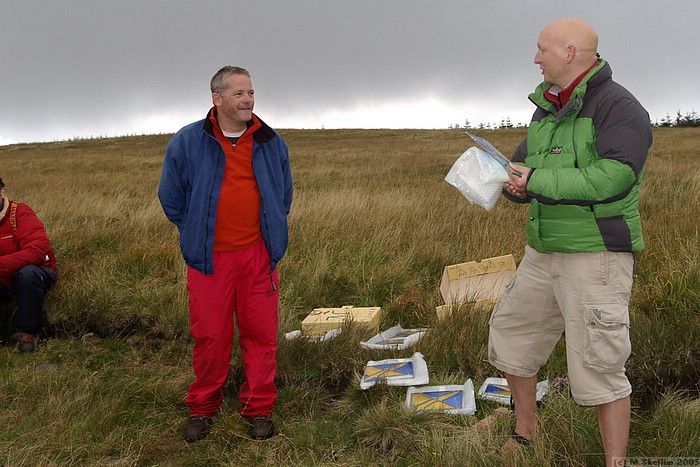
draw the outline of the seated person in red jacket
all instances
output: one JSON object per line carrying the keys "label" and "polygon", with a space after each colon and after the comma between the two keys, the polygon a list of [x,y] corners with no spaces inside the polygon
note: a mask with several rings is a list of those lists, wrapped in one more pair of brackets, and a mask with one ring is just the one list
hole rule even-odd
{"label": "seated person in red jacket", "polygon": [[57,280],[57,261],[42,223],[31,208],[25,204],[8,200],[4,182],[0,178],[0,302],[12,300],[13,295],[16,299],[16,306],[14,323],[15,331],[10,337],[10,343],[17,346],[21,352],[32,352],[37,348],[37,335],[41,329],[44,297],[47,291]]}

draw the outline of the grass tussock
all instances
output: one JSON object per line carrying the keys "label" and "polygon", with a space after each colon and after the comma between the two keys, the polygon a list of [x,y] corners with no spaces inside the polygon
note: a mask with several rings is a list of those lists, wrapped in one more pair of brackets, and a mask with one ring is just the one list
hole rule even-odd
{"label": "grass tussock", "polygon": [[[469,204],[442,179],[456,159],[471,144],[462,131],[370,130],[289,130],[282,132],[290,148],[296,193],[290,217],[290,249],[280,265],[280,329],[277,382],[281,394],[274,415],[279,435],[263,443],[248,440],[245,423],[237,414],[236,393],[243,377],[239,353],[234,351],[223,406],[206,441],[186,445],[181,434],[187,412],[182,401],[192,377],[184,267],[180,255],[176,229],[166,221],[155,195],[167,136],[149,136],[0,147],[4,180],[11,198],[29,204],[43,220],[58,256],[61,280],[48,295],[46,334],[38,353],[26,356],[0,347],[0,446],[1,465],[459,465],[482,466],[519,465],[603,466],[602,448],[594,410],[577,406],[566,391],[551,395],[538,413],[540,432],[532,447],[505,457],[498,452],[512,424],[512,414],[505,414],[483,428],[477,422],[497,412],[498,404],[479,400],[474,417],[410,412],[405,407],[405,389],[380,385],[364,391],[358,387],[366,361],[406,357],[419,350],[429,365],[430,385],[462,384],[470,377],[477,388],[486,377],[498,375],[486,360],[489,309],[460,304],[445,319],[437,319],[435,307],[442,304],[438,286],[444,266],[512,253],[518,262],[523,256],[525,209],[501,199],[490,213]],[[640,204],[647,247],[638,257],[631,311],[633,353],[626,367],[635,392],[629,456],[699,457],[700,302],[700,231],[697,220],[700,167],[698,128],[657,128],[641,191]],[[282,333],[297,329],[312,308],[347,306],[382,306],[382,326],[425,327],[431,329],[415,347],[406,351],[367,351],[357,344],[369,336],[361,327],[349,326],[332,342],[285,341]],[[511,153],[524,135],[522,128],[481,132],[505,153]],[[563,341],[539,376],[542,380],[567,375]],[[3,309],[2,325],[6,326],[11,309]]]}

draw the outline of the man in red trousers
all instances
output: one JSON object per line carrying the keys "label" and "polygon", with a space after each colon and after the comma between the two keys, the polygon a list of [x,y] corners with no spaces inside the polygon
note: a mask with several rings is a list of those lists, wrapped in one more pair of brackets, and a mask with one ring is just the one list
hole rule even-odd
{"label": "man in red trousers", "polygon": [[159,197],[166,216],[179,228],[181,252],[187,265],[187,284],[189,295],[190,329],[194,338],[193,365],[196,379],[190,386],[186,401],[190,414],[185,430],[185,440],[192,442],[206,437],[222,400],[222,387],[227,379],[234,336],[234,314],[238,330],[245,382],[239,390],[239,411],[250,423],[250,434],[253,439],[267,439],[275,433],[270,415],[277,398],[275,383],[278,319],[278,277],[276,267],[286,250],[288,238],[287,218],[292,200],[292,181],[287,147],[281,136],[254,114],[254,93],[249,72],[243,68],[227,66],[215,73],[210,85],[214,105],[205,118],[181,129],[170,141],[166,151],[159,188]]}

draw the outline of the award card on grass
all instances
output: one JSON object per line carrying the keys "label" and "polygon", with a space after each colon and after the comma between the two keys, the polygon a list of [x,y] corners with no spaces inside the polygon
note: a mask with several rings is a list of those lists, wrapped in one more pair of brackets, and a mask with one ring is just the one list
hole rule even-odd
{"label": "award card on grass", "polygon": [[361,389],[367,389],[379,383],[386,384],[390,386],[407,386],[427,384],[429,380],[427,365],[421,353],[415,352],[411,358],[393,359],[389,359],[377,361],[369,361],[365,367],[363,375],[360,384]]}
{"label": "award card on grass", "polygon": [[[507,380],[504,378],[500,378],[488,377],[482,384],[477,394],[482,399],[495,401],[505,405],[510,405],[511,392],[509,388]],[[547,393],[549,388],[549,382],[545,380],[537,383],[536,388],[536,400],[540,402]]]}
{"label": "award card on grass", "polygon": [[473,415],[476,410],[476,404],[474,394],[474,388],[471,379],[468,379],[464,385],[455,385],[412,387],[407,390],[406,405],[409,409],[417,411],[438,411],[450,414],[469,415]]}

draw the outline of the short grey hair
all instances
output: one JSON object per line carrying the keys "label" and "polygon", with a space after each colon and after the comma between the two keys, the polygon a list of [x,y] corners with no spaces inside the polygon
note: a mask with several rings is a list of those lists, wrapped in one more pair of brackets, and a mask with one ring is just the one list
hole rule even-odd
{"label": "short grey hair", "polygon": [[212,78],[210,84],[211,92],[221,94],[226,91],[227,87],[228,87],[227,78],[232,75],[244,75],[250,78],[250,73],[246,69],[235,66],[223,66]]}

